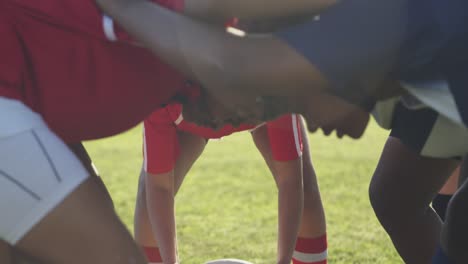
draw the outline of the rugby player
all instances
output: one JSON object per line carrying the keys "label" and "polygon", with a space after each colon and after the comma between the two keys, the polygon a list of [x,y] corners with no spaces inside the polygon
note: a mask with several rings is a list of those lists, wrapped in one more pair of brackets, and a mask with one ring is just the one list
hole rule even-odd
{"label": "rugby player", "polygon": [[[305,132],[299,115],[289,114],[259,126],[244,125],[234,128],[230,124],[216,130],[195,125],[183,119],[181,104],[174,103],[154,112],[144,123],[144,164],[141,175],[135,215],[135,239],[144,249],[150,263],[178,263],[174,207],[174,197],[192,165],[201,154],[208,140],[223,137],[235,132],[253,129],[252,134],[255,144],[263,156],[275,179],[279,192],[279,226],[277,263],[291,263],[291,258],[294,264],[306,263],[323,264],[327,262],[327,248],[325,219],[315,174],[311,163],[307,138],[301,138]],[[303,156],[303,145],[305,152]]]}
{"label": "rugby player", "polygon": [[31,263],[146,263],[144,257],[128,232],[115,213],[105,189],[96,177],[88,177],[93,173],[90,162],[80,144],[82,140],[95,139],[113,135],[128,129],[141,121],[154,110],[171,99],[179,89],[187,84],[182,76],[138,46],[90,1],[73,1],[51,0],[36,1],[18,0],[0,0],[0,7],[0,136],[0,209],[2,213],[0,219],[0,258],[4,264],[11,262],[10,253],[14,251],[32,258]]}
{"label": "rugby player", "polygon": [[[274,20],[279,18],[311,15],[310,19],[262,37],[248,36],[238,38],[227,35],[219,28],[182,16],[141,0],[96,0],[102,7],[151,50],[176,68],[202,83],[207,93],[223,104],[232,115],[248,118],[260,115],[264,120],[285,112],[303,113],[311,131],[321,128],[327,131],[334,129],[340,134],[347,134],[353,137],[360,137],[365,129],[368,119],[368,114],[376,102],[395,96],[410,94],[440,115],[451,122],[454,130],[465,130],[468,122],[468,91],[466,87],[468,80],[468,23],[467,2],[462,0],[446,1],[399,0],[393,1],[373,0],[321,1],[245,1],[227,0],[185,1],[184,14],[209,21],[232,16],[247,20],[252,19]],[[460,263],[468,263],[461,248],[451,245],[449,254]],[[465,191],[463,185],[452,202],[451,208],[462,208],[454,205],[461,202]],[[431,189],[439,189],[446,178],[441,176],[429,184]],[[326,8],[319,16],[312,16]],[[207,115],[213,115],[213,111],[207,111]],[[168,44],[178,42],[178,46]],[[157,37],[164,33],[165,38]],[[447,226],[451,224],[450,217]]]}

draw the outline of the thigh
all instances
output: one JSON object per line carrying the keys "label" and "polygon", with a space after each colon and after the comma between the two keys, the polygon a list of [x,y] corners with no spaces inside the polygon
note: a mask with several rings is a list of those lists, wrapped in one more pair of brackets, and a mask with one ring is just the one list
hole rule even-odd
{"label": "thigh", "polygon": [[[268,135],[268,129],[266,125],[262,125],[251,132],[253,140],[257,148],[264,159],[273,176],[275,175],[275,170],[274,168],[272,152]],[[276,182],[276,177],[275,180]]]}
{"label": "thigh", "polygon": [[0,263],[5,264],[39,264],[43,263],[26,255],[13,247],[4,241],[0,241]]}
{"label": "thigh", "polygon": [[113,207],[113,202],[112,198],[99,174],[99,173],[87,151],[82,143],[76,143],[72,144],[67,144],[70,149],[76,156],[81,162],[83,166],[84,166],[91,177],[95,177],[97,182],[102,188],[103,193],[105,193],[110,206]]}
{"label": "thigh", "polygon": [[436,193],[441,188],[459,162],[455,158],[464,152],[463,143],[467,134],[451,124],[447,119],[433,110],[425,107],[411,97],[406,97],[391,104],[391,109],[387,119],[390,121],[389,126],[393,129],[387,141],[377,168],[372,179],[371,188],[374,198],[382,199],[386,202],[397,200],[408,206],[419,206],[425,208]]}
{"label": "thigh", "polygon": [[0,230],[0,237],[14,246],[20,240],[55,207],[70,193],[88,178],[89,174],[76,157],[61,140],[50,131],[44,123],[38,122],[26,130],[0,137],[0,210],[9,213],[1,215]]}
{"label": "thigh", "polygon": [[379,198],[388,201],[399,202],[396,204],[409,206],[413,209],[417,208],[422,209],[427,206],[445,182],[453,170],[457,165],[457,161],[450,159],[442,159],[422,157],[421,155],[404,144],[397,138],[389,137],[385,146],[371,183],[371,188]]}
{"label": "thigh", "polygon": [[106,263],[113,264],[120,263],[124,264],[131,263],[141,264],[146,263],[139,250],[134,243],[130,234],[121,222],[113,209],[109,207],[105,196],[102,192],[102,187],[96,182],[96,178],[89,178],[71,193],[57,206],[50,212],[17,243],[16,248],[46,263],[68,263],[72,264],[93,263]]}
{"label": "thigh", "polygon": [[5,242],[0,240],[0,263],[10,264],[14,263],[12,261],[11,250],[12,252],[10,245]]}
{"label": "thigh", "polygon": [[206,139],[199,136],[184,132],[178,131],[178,138],[180,146],[180,154],[175,165],[174,172],[174,181],[175,191],[177,192],[181,186],[184,179],[186,175],[196,161],[202,153],[207,143]]}

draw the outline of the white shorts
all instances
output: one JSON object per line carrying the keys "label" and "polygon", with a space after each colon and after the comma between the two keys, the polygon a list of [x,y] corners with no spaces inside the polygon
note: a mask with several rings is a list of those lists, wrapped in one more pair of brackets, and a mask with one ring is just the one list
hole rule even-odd
{"label": "white shorts", "polygon": [[0,96],[0,238],[13,245],[23,238],[28,232],[89,176],[82,164],[61,139],[56,136],[47,126],[40,116],[19,101],[7,99]]}

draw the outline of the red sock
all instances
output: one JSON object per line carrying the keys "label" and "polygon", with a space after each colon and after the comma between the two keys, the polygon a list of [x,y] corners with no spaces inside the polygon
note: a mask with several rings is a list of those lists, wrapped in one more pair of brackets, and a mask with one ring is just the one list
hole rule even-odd
{"label": "red sock", "polygon": [[159,251],[159,248],[155,247],[142,247],[144,251],[146,257],[149,262],[148,264],[161,264],[163,263],[162,258]]}
{"label": "red sock", "polygon": [[304,238],[298,237],[296,244],[295,250],[293,256],[293,264],[327,264],[327,239],[326,234],[322,236],[315,238]]}

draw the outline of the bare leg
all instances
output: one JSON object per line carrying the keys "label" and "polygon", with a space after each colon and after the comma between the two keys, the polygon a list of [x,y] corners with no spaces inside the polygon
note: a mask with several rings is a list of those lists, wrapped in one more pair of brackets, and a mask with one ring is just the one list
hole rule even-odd
{"label": "bare leg", "polygon": [[206,140],[197,136],[181,132],[178,132],[178,138],[181,149],[179,156],[174,169],[169,172],[153,175],[142,171],[140,177],[135,216],[135,238],[138,243],[145,247],[159,247],[162,258],[166,263],[175,263],[177,260],[177,248],[174,205],[174,197],[181,186],[186,174],[197,159],[201,154],[206,144]]}
{"label": "bare leg", "polygon": [[441,225],[441,221],[435,212],[429,206],[430,202],[444,184],[451,173],[457,165],[456,161],[448,159],[435,159],[422,157],[401,143],[398,139],[389,137],[370,185],[370,199],[375,212],[379,220],[391,238],[398,252],[406,263],[417,263],[425,264],[430,262],[438,243]]}
{"label": "bare leg", "polygon": [[113,209],[109,206],[106,195],[102,193],[102,186],[93,178],[89,178],[52,211],[23,238],[15,247],[45,263],[61,263],[74,264],[93,263],[112,264],[123,263],[142,264],[146,263],[130,234],[121,222]]}
{"label": "bare leg", "polygon": [[13,264],[11,254],[11,249],[9,245],[5,242],[1,240],[0,241],[0,263],[11,264]]}
{"label": "bare leg", "polygon": [[[85,149],[81,143],[67,145],[78,158],[86,169],[94,179],[93,180],[99,185],[106,197],[105,197],[113,209],[112,201],[110,196],[102,181],[99,177],[96,171],[88,154]],[[0,263],[11,264],[28,264],[41,263],[37,260],[34,260],[29,256],[12,247],[5,242],[0,240]]]}
{"label": "bare leg", "polygon": [[[321,237],[326,233],[325,215],[321,201],[316,176],[311,162],[307,134],[303,125],[301,125],[301,129],[303,137],[303,154],[302,158],[296,160],[285,162],[277,162],[273,160],[265,127],[261,127],[254,132],[253,136],[258,149],[260,150],[274,177],[279,190],[279,223],[278,248],[278,258],[280,261],[290,261],[291,256],[290,253],[294,251],[297,235],[291,235],[298,232],[300,237],[309,239]],[[296,199],[302,197],[302,202],[297,203]],[[303,193],[299,191],[301,185],[303,185]],[[302,208],[295,208],[295,205],[302,205]],[[293,221],[299,221],[299,227]],[[294,218],[296,212],[300,213]]]}
{"label": "bare leg", "polygon": [[152,233],[151,225],[148,214],[146,199],[146,183],[145,185],[146,178],[146,174],[142,169],[140,173],[137,195],[135,211],[134,216],[134,234],[136,242],[140,245],[146,247],[157,247],[157,243]]}
{"label": "bare leg", "polygon": [[278,263],[290,263],[294,251],[294,247],[300,223],[300,217],[302,214],[303,203],[302,182],[302,158],[286,162],[277,162],[273,159],[266,126],[262,126],[254,131],[252,135],[255,143],[258,149],[264,158],[266,163],[271,171],[278,189],[278,255],[277,257]]}
{"label": "bare leg", "polygon": [[298,233],[304,206],[304,196],[302,182],[302,159],[300,158],[295,160],[284,162],[274,161],[274,175],[278,188],[278,220],[279,224],[278,241],[278,264],[288,263],[289,264],[293,255]]}
{"label": "bare leg", "polygon": [[21,252],[20,252],[5,242],[0,240],[0,263],[5,264],[40,264],[43,263],[36,260],[35,260]]}
{"label": "bare leg", "polygon": [[101,185],[103,193],[106,195],[106,199],[107,199],[111,207],[114,207],[113,202],[110,194],[105,186],[105,185],[96,168],[93,163],[91,158],[88,153],[84,147],[82,143],[77,143],[75,144],[69,144],[68,146],[70,149],[78,158],[89,173],[91,177],[96,177],[96,182],[100,185]]}
{"label": "bare leg", "polygon": [[303,138],[303,174],[304,196],[304,207],[299,234],[300,237],[311,238],[320,237],[326,233],[326,222],[324,208],[321,200],[319,188],[316,175],[312,164],[308,138],[308,134],[303,125],[301,126]]}

